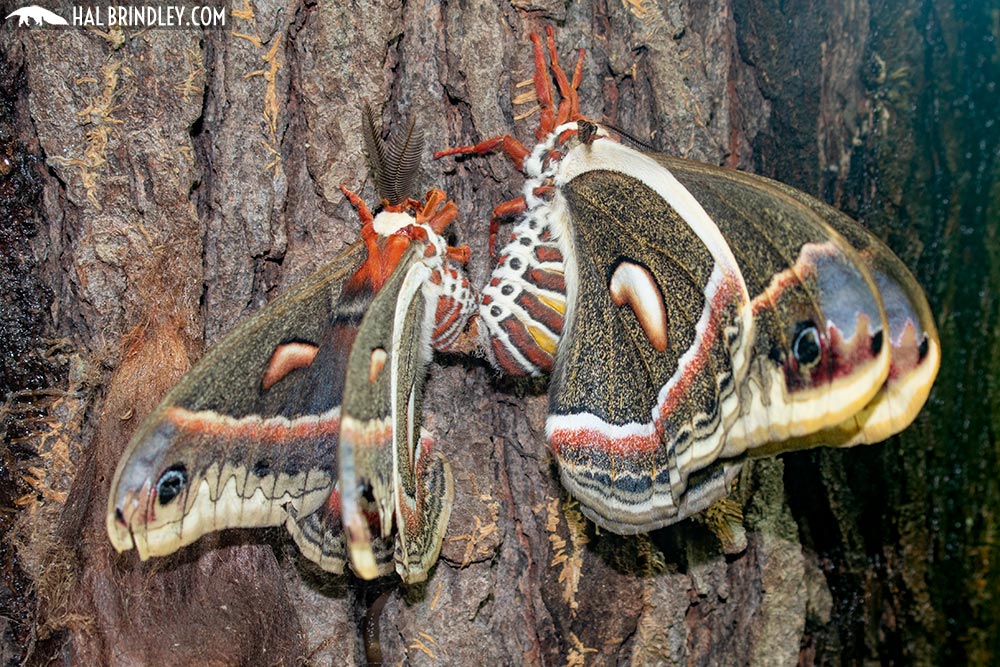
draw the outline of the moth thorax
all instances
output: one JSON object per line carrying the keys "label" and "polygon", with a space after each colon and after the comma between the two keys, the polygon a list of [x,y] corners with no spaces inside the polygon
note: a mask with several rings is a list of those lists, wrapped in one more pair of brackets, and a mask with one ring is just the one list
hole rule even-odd
{"label": "moth thorax", "polygon": [[387,237],[410,225],[415,224],[415,218],[404,212],[398,212],[382,211],[374,217],[373,223],[373,228],[380,236]]}

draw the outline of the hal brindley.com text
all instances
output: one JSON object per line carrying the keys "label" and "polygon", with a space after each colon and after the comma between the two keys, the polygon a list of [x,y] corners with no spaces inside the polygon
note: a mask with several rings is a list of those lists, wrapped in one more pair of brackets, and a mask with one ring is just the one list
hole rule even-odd
{"label": "hal brindley.com text", "polygon": [[117,6],[95,7],[73,6],[72,21],[73,26],[96,27],[154,27],[169,28],[226,27],[226,10],[224,6],[180,6],[162,5],[130,6],[121,5]]}

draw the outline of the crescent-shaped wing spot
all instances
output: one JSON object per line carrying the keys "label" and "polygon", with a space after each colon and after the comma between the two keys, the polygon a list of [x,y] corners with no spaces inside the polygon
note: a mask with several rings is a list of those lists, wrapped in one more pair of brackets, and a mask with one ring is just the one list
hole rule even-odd
{"label": "crescent-shaped wing spot", "polygon": [[385,365],[387,358],[387,352],[381,348],[377,348],[372,350],[370,358],[369,375],[369,383],[374,384],[379,376]]}
{"label": "crescent-shaped wing spot", "polygon": [[297,342],[278,345],[273,352],[261,381],[262,390],[267,390],[294,370],[310,366],[318,351],[318,346],[308,343]]}
{"label": "crescent-shaped wing spot", "polygon": [[613,302],[620,306],[628,304],[634,312],[653,348],[661,353],[667,349],[667,319],[665,306],[662,294],[654,278],[647,268],[631,262],[623,261],[616,268],[610,280],[610,292]]}

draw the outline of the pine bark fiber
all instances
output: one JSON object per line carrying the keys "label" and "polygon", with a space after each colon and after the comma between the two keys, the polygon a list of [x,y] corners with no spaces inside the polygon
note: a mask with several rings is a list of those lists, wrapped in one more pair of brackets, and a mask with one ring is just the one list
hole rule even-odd
{"label": "pine bark fiber", "polygon": [[[890,221],[899,204],[870,181],[874,163],[890,188],[905,187],[907,173],[892,173],[893,160],[910,160],[913,147],[901,141],[896,156],[884,147],[908,117],[884,114],[871,66],[886,37],[872,35],[873,20],[888,11],[873,0],[828,4],[758,0],[583,0],[303,2],[252,0],[223,29],[126,31],[124,42],[87,30],[14,29],[11,20],[1,30],[10,145],[38,161],[35,224],[20,270],[36,281],[45,331],[22,330],[28,341],[64,340],[57,388],[66,392],[47,412],[73,463],[44,462],[54,495],[23,511],[15,560],[31,582],[29,616],[6,623],[6,659],[34,665],[366,665],[365,634],[375,630],[385,665],[785,665],[872,660],[937,663],[936,635],[953,632],[933,590],[933,529],[923,505],[930,477],[909,467],[943,432],[928,425],[939,403],[902,437],[867,451],[800,453],[750,466],[735,496],[745,508],[746,548],[728,556],[708,528],[694,520],[633,539],[595,532],[568,500],[545,447],[545,385],[501,379],[481,361],[445,356],[432,365],[425,416],[456,477],[456,501],[441,559],[426,585],[406,589],[391,577],[375,584],[323,574],[301,558],[282,530],[238,531],[207,537],[172,557],[141,563],[134,553],[115,554],[104,531],[104,513],[111,475],[129,436],[190,365],[237,323],[358,238],[357,217],[338,189],[341,183],[375,200],[363,157],[360,110],[367,99],[389,127],[414,117],[427,136],[420,188],[441,187],[461,208],[454,238],[471,246],[470,275],[481,286],[489,275],[488,218],[494,205],[518,195],[524,179],[503,156],[432,162],[431,151],[508,132],[531,145],[539,115],[515,100],[532,71],[529,35],[553,24],[564,65],[586,49],[580,107],[669,153],[774,176],[855,213],[863,208],[905,261],[944,284],[940,262],[922,255],[936,230],[923,222],[906,229]],[[893,3],[918,15],[924,4]],[[920,35],[910,57],[919,62]]]}

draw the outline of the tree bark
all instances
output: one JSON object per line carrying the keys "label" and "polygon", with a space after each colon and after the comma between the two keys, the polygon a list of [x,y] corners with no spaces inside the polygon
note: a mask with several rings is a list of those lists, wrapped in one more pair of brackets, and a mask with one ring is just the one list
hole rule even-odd
{"label": "tree bark", "polygon": [[[998,548],[998,305],[989,288],[999,291],[997,127],[978,135],[958,122],[922,116],[949,95],[944,76],[981,94],[986,77],[947,70],[975,59],[947,45],[993,24],[958,25],[943,1],[815,3],[756,0],[445,2],[422,0],[351,3],[260,0],[230,9],[226,29],[125,31],[124,38],[95,30],[2,28],[5,150],[15,170],[5,176],[5,201],[23,202],[5,221],[3,284],[20,286],[4,312],[21,315],[4,350],[5,391],[50,388],[49,394],[10,394],[6,455],[42,473],[12,481],[32,497],[18,504],[20,526],[7,532],[3,560],[10,579],[31,587],[9,597],[3,657],[38,665],[322,665],[363,664],[380,654],[383,664],[530,665],[784,664],[877,661],[934,664],[953,659],[989,660],[1000,632]],[[508,132],[531,143],[538,115],[517,99],[532,71],[529,35],[553,24],[564,65],[586,49],[580,108],[672,154],[757,171],[817,195],[864,219],[918,273],[940,318],[946,358],[934,398],[912,429],[884,445],[862,450],[798,453],[748,466],[735,497],[744,506],[746,547],[731,554],[696,520],[630,539],[595,531],[562,490],[544,441],[545,384],[500,379],[483,361],[444,355],[432,366],[424,418],[455,473],[456,501],[440,561],[425,585],[406,588],[391,577],[374,584],[323,574],[298,555],[283,531],[233,531],[205,538],[172,557],[141,563],[134,553],[114,554],[103,525],[113,467],[132,432],[193,361],[237,323],[358,237],[356,217],[338,190],[341,182],[373,201],[362,152],[360,109],[367,98],[390,126],[413,116],[427,136],[422,188],[442,187],[461,209],[454,236],[471,247],[470,277],[481,286],[489,275],[488,218],[494,205],[518,195],[524,180],[503,156],[432,162],[431,151]],[[982,139],[978,191],[964,177],[973,170],[945,146],[977,146]],[[929,180],[941,187],[929,194],[909,193]],[[976,358],[992,363],[981,383]],[[937,157],[948,178],[927,171]]]}

